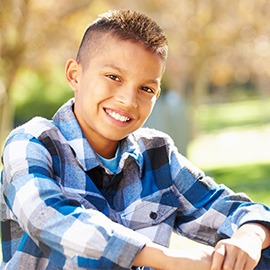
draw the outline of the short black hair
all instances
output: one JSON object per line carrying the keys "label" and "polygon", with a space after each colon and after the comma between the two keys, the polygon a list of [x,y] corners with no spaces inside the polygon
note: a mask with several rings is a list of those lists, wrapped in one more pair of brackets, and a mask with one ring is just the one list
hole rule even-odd
{"label": "short black hair", "polygon": [[87,29],[84,35],[77,54],[77,62],[84,63],[89,61],[91,55],[96,49],[100,43],[104,34],[109,34],[121,40],[129,40],[140,43],[147,49],[160,56],[163,61],[166,62],[168,51],[168,46],[167,39],[161,27],[157,23],[147,16],[136,11],[128,10],[109,10],[109,11],[98,16],[98,17]]}

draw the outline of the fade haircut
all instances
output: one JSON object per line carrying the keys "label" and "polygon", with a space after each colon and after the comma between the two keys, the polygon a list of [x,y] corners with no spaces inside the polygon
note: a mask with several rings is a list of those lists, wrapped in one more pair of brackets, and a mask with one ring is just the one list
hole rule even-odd
{"label": "fade haircut", "polygon": [[99,15],[97,19],[88,27],[84,35],[77,54],[77,61],[83,65],[81,66],[87,66],[87,63],[91,60],[91,56],[96,52],[106,35],[111,35],[120,40],[128,40],[142,44],[146,49],[160,56],[164,63],[166,62],[168,51],[167,39],[161,27],[154,21],[145,15],[135,11],[127,10],[111,10],[103,14]]}

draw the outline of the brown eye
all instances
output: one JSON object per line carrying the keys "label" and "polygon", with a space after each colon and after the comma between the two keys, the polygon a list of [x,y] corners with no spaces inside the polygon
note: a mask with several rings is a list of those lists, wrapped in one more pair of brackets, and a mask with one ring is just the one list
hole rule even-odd
{"label": "brown eye", "polygon": [[156,92],[154,90],[148,87],[144,86],[140,88],[142,89],[142,90],[148,93],[150,93],[154,94]]}
{"label": "brown eye", "polygon": [[115,75],[111,74],[110,74],[106,76],[112,80],[116,81],[120,81],[119,77]]}

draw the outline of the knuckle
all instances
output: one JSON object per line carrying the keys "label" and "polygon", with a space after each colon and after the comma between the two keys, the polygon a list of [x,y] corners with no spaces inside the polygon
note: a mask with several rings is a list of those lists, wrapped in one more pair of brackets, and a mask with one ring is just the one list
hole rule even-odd
{"label": "knuckle", "polygon": [[224,265],[222,269],[223,270],[233,270],[233,268],[229,266]]}
{"label": "knuckle", "polygon": [[226,261],[223,266],[222,270],[233,270],[233,266],[231,262],[227,263]]}

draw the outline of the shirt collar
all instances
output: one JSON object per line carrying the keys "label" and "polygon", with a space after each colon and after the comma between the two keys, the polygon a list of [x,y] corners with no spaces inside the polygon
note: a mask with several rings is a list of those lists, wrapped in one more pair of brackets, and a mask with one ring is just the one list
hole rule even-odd
{"label": "shirt collar", "polygon": [[[74,98],[72,98],[59,109],[56,113],[53,118],[53,123],[60,131],[74,151],[77,159],[85,171],[90,170],[101,164],[95,152],[91,146],[86,139],[73,112]],[[136,139],[131,133],[128,137],[122,140],[120,145],[122,154],[119,164],[119,166],[122,170],[126,159],[130,156],[138,163],[140,170],[140,174],[142,171],[143,157],[140,148]]]}
{"label": "shirt collar", "polygon": [[121,141],[121,149],[122,155],[119,163],[119,167],[122,169],[124,165],[124,164],[128,157],[132,157],[135,160],[139,167],[140,172],[140,176],[142,176],[143,160],[143,156],[137,140],[133,133]]}

